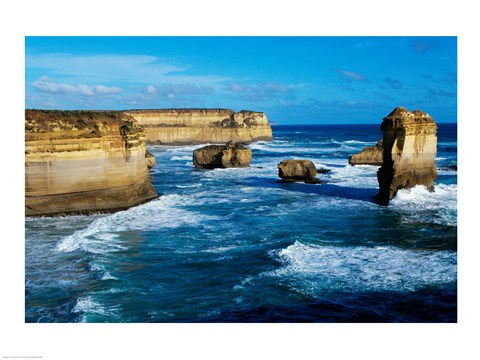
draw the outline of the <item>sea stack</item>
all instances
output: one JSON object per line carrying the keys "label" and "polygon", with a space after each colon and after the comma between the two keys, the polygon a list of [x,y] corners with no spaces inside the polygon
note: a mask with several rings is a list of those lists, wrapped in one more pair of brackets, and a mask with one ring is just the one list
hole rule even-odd
{"label": "sea stack", "polygon": [[133,117],[141,125],[146,129],[147,143],[155,145],[185,145],[209,143],[214,144],[224,144],[231,140],[241,143],[250,143],[256,141],[272,141],[272,130],[265,114],[261,112],[248,111],[244,110],[237,112],[227,109],[187,109],[134,110],[126,111],[125,114]]}
{"label": "sea stack", "polygon": [[383,134],[383,162],[377,173],[379,185],[379,192],[376,197],[377,202],[382,205],[388,205],[389,201],[394,197],[398,190],[406,188],[411,188],[417,185],[423,185],[430,191],[434,191],[434,182],[437,177],[437,172],[435,162],[437,143],[437,126],[431,116],[424,112],[417,110],[410,112],[402,107],[396,107],[388,116],[384,118],[381,127]]}
{"label": "sea stack", "polygon": [[150,157],[146,160],[145,132],[132,117],[117,112],[97,111],[57,111],[25,110],[25,212],[27,216],[55,215],[115,211],[125,209],[158,197],[148,176],[148,165],[153,166],[154,162]]}
{"label": "sea stack", "polygon": [[279,176],[283,182],[295,182],[314,183],[312,184],[320,183],[320,179],[316,178],[317,170],[314,164],[311,160],[282,160],[277,166],[279,172]]}
{"label": "sea stack", "polygon": [[375,146],[366,147],[360,152],[349,157],[348,161],[350,165],[373,165],[378,166],[382,165],[383,161],[383,141],[382,139],[377,142]]}
{"label": "sea stack", "polygon": [[252,157],[252,151],[241,144],[231,141],[224,145],[209,145],[193,151],[193,163],[196,168],[212,169],[219,168],[244,167],[249,167]]}

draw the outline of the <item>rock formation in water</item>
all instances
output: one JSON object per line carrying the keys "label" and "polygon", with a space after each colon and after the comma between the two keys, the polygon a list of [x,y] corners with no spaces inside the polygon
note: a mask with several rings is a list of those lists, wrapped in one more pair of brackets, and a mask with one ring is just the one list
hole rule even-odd
{"label": "rock formation in water", "polygon": [[272,131],[265,114],[261,112],[245,111],[236,112],[226,109],[162,109],[160,110],[131,110],[124,113],[133,117],[145,128],[147,136],[147,143],[151,144],[174,145],[199,144],[206,143],[223,144],[231,140],[243,143],[263,140],[272,141]]}
{"label": "rock formation in water", "polygon": [[312,161],[308,160],[283,160],[278,164],[279,176],[283,181],[288,182],[297,182],[314,183],[318,183],[321,181],[316,178],[317,170],[315,166]]}
{"label": "rock formation in water", "polygon": [[240,144],[231,141],[224,145],[209,145],[193,151],[193,163],[196,168],[214,169],[215,168],[245,167],[249,167],[252,157],[252,151]]}
{"label": "rock formation in water", "polygon": [[381,127],[383,134],[383,162],[377,174],[380,189],[376,199],[379,204],[386,205],[394,197],[398,190],[406,188],[411,188],[417,185],[424,185],[429,191],[434,191],[434,182],[437,177],[437,172],[435,161],[437,142],[437,126],[431,116],[419,110],[411,112],[402,107],[396,107],[388,116],[384,118]]}
{"label": "rock formation in water", "polygon": [[360,152],[349,157],[348,161],[350,165],[376,165],[380,166],[383,162],[383,140],[379,140],[375,146],[366,147]]}
{"label": "rock formation in water", "polygon": [[148,169],[155,167],[156,163],[156,159],[154,155],[152,154],[147,150],[146,149],[145,156],[145,157]]}
{"label": "rock formation in water", "polygon": [[132,117],[117,112],[25,110],[25,211],[27,216],[67,214],[111,211],[125,209],[157,197],[148,175],[145,142],[145,132]]}

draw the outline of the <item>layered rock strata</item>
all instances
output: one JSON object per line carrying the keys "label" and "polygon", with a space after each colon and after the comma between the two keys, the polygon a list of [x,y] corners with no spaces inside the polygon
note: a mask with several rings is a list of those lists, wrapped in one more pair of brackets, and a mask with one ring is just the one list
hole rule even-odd
{"label": "layered rock strata", "polygon": [[429,191],[434,191],[434,182],[437,177],[437,172],[435,161],[437,142],[437,126],[431,116],[419,110],[411,112],[402,107],[396,107],[388,116],[384,118],[381,127],[383,134],[383,162],[377,174],[380,189],[376,199],[379,204],[387,205],[399,189],[411,188],[417,185],[424,185]]}
{"label": "layered rock strata", "polygon": [[210,145],[197,149],[193,153],[193,163],[196,168],[214,169],[215,168],[245,167],[249,167],[252,158],[252,154],[251,150],[240,144],[231,141],[224,145]]}
{"label": "layered rock strata", "polygon": [[366,147],[360,152],[349,157],[348,161],[350,165],[375,165],[380,166],[383,162],[383,140],[379,140],[375,146]]}
{"label": "layered rock strata", "polygon": [[145,133],[132,117],[116,112],[26,110],[25,115],[25,211],[27,216],[113,211],[127,208],[158,197],[148,176],[145,142]]}
{"label": "layered rock strata", "polygon": [[151,144],[174,145],[200,144],[205,143],[223,144],[231,140],[238,142],[247,143],[255,141],[272,141],[272,131],[265,114],[261,112],[245,111],[236,112],[226,109],[163,109],[161,110],[134,110],[126,111],[125,114],[132,116],[145,128],[147,136],[147,142]]}
{"label": "layered rock strata", "polygon": [[288,182],[297,182],[314,183],[318,183],[321,181],[316,178],[317,170],[315,166],[312,161],[308,160],[282,160],[277,166],[279,172],[279,176],[283,181]]}

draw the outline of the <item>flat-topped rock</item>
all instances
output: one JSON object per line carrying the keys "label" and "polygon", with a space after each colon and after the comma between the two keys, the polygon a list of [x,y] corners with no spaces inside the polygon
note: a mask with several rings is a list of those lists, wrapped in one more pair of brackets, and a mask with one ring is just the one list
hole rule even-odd
{"label": "flat-topped rock", "polygon": [[317,170],[313,162],[309,160],[283,160],[277,165],[279,172],[279,176],[283,181],[288,182],[320,183],[320,180],[316,178]]}
{"label": "flat-topped rock", "polygon": [[200,144],[204,143],[223,144],[231,140],[242,143],[250,143],[256,141],[272,141],[272,130],[265,114],[261,112],[243,110],[236,113],[229,109],[163,109],[141,110],[130,110],[123,112],[138,121],[145,128],[148,144],[175,145]]}
{"label": "flat-topped rock", "polygon": [[379,204],[387,205],[399,190],[411,188],[417,185],[424,185],[429,191],[434,191],[434,182],[437,177],[437,171],[435,163],[435,159],[437,148],[437,126],[431,116],[424,112],[417,110],[410,112],[402,107],[396,107],[388,116],[384,118],[381,127],[383,134],[383,162],[377,173],[379,185],[379,192],[376,199]]}
{"label": "flat-topped rock", "polygon": [[224,145],[209,145],[193,151],[193,163],[196,168],[212,169],[219,168],[244,167],[249,167],[252,158],[252,154],[251,150],[241,144],[235,143],[233,140]]}
{"label": "flat-topped rock", "polygon": [[25,212],[27,216],[54,215],[113,211],[120,210],[143,203],[158,196],[155,191],[148,176],[148,164],[153,164],[154,158],[146,157],[145,132],[132,117],[119,112],[103,111],[61,111],[25,110]]}

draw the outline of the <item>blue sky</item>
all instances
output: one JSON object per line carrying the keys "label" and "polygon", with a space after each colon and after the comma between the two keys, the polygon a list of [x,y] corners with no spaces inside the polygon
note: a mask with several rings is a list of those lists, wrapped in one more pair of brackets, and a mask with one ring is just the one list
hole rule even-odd
{"label": "blue sky", "polygon": [[420,109],[430,114],[438,123],[457,122],[457,37],[178,37],[25,37],[25,75],[26,107],[45,109],[113,109],[194,107],[244,109],[265,112],[270,121],[279,124],[293,124],[378,123],[395,107],[401,105],[410,110]]}

